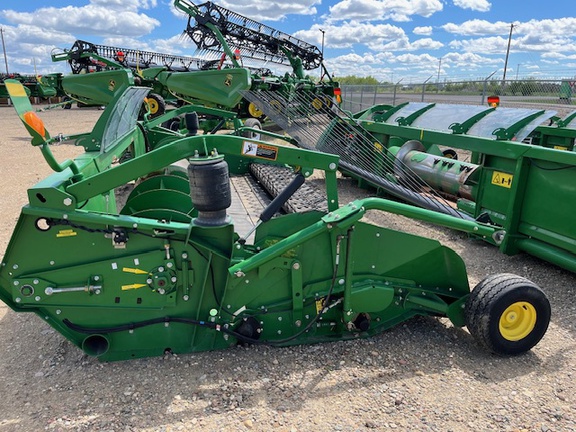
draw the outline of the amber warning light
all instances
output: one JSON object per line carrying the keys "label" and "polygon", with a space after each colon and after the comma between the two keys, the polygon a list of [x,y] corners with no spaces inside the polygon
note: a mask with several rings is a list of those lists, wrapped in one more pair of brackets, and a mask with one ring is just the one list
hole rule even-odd
{"label": "amber warning light", "polygon": [[341,88],[334,88],[333,92],[335,97],[338,104],[341,104],[342,100],[342,93]]}
{"label": "amber warning light", "polygon": [[498,107],[500,103],[500,100],[498,96],[488,96],[487,100],[490,107]]}

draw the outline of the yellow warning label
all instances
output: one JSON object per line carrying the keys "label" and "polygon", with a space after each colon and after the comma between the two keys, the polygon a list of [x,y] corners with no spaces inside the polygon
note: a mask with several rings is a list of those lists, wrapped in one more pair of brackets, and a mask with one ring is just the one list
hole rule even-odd
{"label": "yellow warning label", "polygon": [[66,229],[68,230],[60,230],[56,235],[57,238],[67,237],[76,236],[77,234],[78,233],[71,229]]}
{"label": "yellow warning label", "polygon": [[506,173],[495,171],[493,172],[491,184],[492,182],[492,184],[507,188],[511,188],[512,183],[513,179],[513,175]]}
{"label": "yellow warning label", "polygon": [[558,146],[556,145],[552,148],[560,150],[568,150],[568,147],[562,146]]}
{"label": "yellow warning label", "polygon": [[242,155],[248,156],[270,160],[276,160],[278,152],[278,148],[276,147],[262,144],[258,144],[253,142],[248,141],[244,141],[242,151]]}
{"label": "yellow warning label", "polygon": [[321,312],[323,308],[324,298],[320,299],[315,301],[317,302],[315,302],[317,314],[319,314]]}
{"label": "yellow warning label", "polygon": [[13,98],[14,97],[27,97],[27,95],[24,88],[21,84],[17,83],[5,83],[5,86]]}
{"label": "yellow warning label", "polygon": [[138,289],[147,286],[147,284],[131,284],[127,285],[123,285],[121,286],[121,290],[125,290]]}

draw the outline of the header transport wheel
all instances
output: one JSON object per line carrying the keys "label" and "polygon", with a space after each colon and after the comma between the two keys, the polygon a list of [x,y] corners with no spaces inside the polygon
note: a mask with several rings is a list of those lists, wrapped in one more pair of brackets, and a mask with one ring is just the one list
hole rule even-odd
{"label": "header transport wheel", "polygon": [[482,345],[496,354],[505,355],[513,355],[522,353],[527,351],[537,344],[544,335],[548,327],[551,315],[551,309],[550,304],[546,296],[539,287],[527,279],[511,274],[497,274],[484,279],[473,290],[466,304],[465,314],[466,324],[473,337]]}
{"label": "header transport wheel", "polygon": [[157,117],[161,115],[165,112],[166,106],[165,102],[163,97],[159,95],[151,92],[145,100],[146,104],[148,105],[148,109],[150,113],[151,118]]}
{"label": "header transport wheel", "polygon": [[[257,130],[262,130],[262,126],[259,120],[255,118],[249,118],[244,122],[244,126],[250,128]],[[262,139],[261,138],[261,134],[257,132],[253,131],[243,131],[242,134],[243,137],[258,140]]]}

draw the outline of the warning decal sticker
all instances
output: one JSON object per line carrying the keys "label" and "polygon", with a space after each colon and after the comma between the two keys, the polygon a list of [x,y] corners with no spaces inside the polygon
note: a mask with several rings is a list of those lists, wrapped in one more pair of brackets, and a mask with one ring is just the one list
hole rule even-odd
{"label": "warning decal sticker", "polygon": [[76,236],[77,234],[78,233],[71,229],[66,229],[64,230],[60,230],[56,235],[57,238],[68,237]]}
{"label": "warning decal sticker", "polygon": [[277,156],[278,149],[275,147],[262,144],[258,144],[253,142],[247,141],[243,141],[242,155],[270,160],[276,160]]}
{"label": "warning decal sticker", "polygon": [[491,183],[495,185],[507,188],[511,188],[513,177],[513,175],[506,173],[495,171],[492,176],[492,180]]}

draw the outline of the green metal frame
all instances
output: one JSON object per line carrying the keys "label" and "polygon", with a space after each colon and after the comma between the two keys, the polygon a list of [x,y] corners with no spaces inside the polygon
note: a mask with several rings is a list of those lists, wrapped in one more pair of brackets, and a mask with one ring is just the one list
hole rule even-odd
{"label": "green metal frame", "polygon": [[[149,90],[130,86],[110,104],[91,133],[77,135],[77,143],[88,150],[69,164],[59,164],[56,172],[29,190],[29,204],[24,207],[0,267],[0,299],[17,312],[34,312],[88,354],[108,361],[160,355],[167,350],[178,353],[226,348],[241,341],[276,346],[358,338],[377,334],[415,315],[447,316],[457,326],[465,325],[464,305],[470,292],[463,260],[453,251],[432,240],[367,224],[361,220],[368,210],[387,211],[492,238],[499,232],[493,227],[378,198],[360,199],[340,208],[337,195],[337,156],[249,139],[234,134],[187,136],[160,128],[161,118],[150,121],[139,118],[137,110]],[[231,220],[215,226],[204,226],[194,217],[187,223],[121,214],[114,201],[115,189],[132,180],[153,175],[175,161],[208,162],[224,155],[231,172],[244,173],[252,162],[289,166],[308,177],[314,170],[324,170],[329,213],[313,212],[275,217],[258,225],[253,243],[242,241]],[[31,108],[15,95],[15,107],[35,141],[40,129],[26,114]],[[247,145],[265,148],[267,152],[250,156],[245,150]],[[39,134],[46,139],[41,148],[50,147],[49,134]]]}
{"label": "green metal frame", "polygon": [[[424,148],[422,156],[417,156],[417,152],[412,152],[413,158],[404,162],[417,171],[426,154],[440,155],[438,145],[468,152],[469,162],[453,161],[436,156],[437,168],[425,179],[435,181],[437,188],[445,192],[451,191],[459,209],[477,219],[487,220],[507,233],[502,243],[488,237],[488,241],[498,246],[503,253],[512,255],[524,251],[576,273],[576,226],[571,219],[576,198],[576,154],[572,151],[576,135],[576,129],[567,128],[575,116],[573,112],[563,120],[556,119],[556,126],[539,126],[530,134],[526,143],[510,140],[530,126],[535,119],[543,118],[545,111],[536,111],[505,127],[495,129],[490,137],[473,136],[468,134],[472,126],[490,114],[498,116],[498,108],[489,108],[460,123],[450,125],[451,132],[411,126],[421,115],[434,109],[434,103],[419,109],[405,119],[401,118],[391,121],[394,115],[408,104],[395,107],[375,106],[354,115],[354,120],[374,139],[382,144],[379,151],[376,146],[374,152],[385,151],[395,156],[403,144],[412,140],[420,142]],[[463,166],[476,171],[476,175],[465,184],[472,190],[473,199],[460,197],[453,191],[458,191],[462,183],[447,184],[450,180],[441,170],[442,166],[457,168]],[[369,179],[361,178],[361,183],[380,187]]]}

